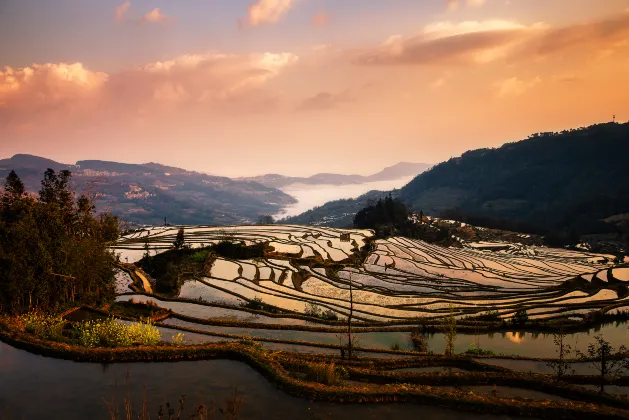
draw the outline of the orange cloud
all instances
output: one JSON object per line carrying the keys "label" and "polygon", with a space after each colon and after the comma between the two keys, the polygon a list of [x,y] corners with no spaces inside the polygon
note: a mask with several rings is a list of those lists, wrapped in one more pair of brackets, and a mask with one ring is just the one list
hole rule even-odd
{"label": "orange cloud", "polygon": [[294,4],[293,0],[257,0],[249,6],[248,10],[247,23],[251,26],[258,26],[262,24],[270,24],[277,23],[289,10]]}
{"label": "orange cloud", "polygon": [[629,36],[629,13],[599,21],[556,28],[540,23],[527,26],[514,22],[497,20],[480,22],[472,21],[458,23],[442,22],[427,25],[420,35],[411,37],[393,36],[380,46],[364,52],[355,57],[355,63],[363,65],[428,65],[432,64],[451,65],[460,65],[491,62],[502,58],[513,60],[531,59],[569,51],[576,51],[582,53],[606,50],[608,45],[621,45]]}
{"label": "orange cloud", "polygon": [[139,22],[156,23],[163,23],[170,22],[174,20],[173,18],[163,13],[160,8],[155,8],[143,15]]}
{"label": "orange cloud", "polygon": [[131,5],[131,1],[127,1],[115,8],[115,19],[120,22],[124,20],[125,16],[129,9]]}
{"label": "orange cloud", "polygon": [[468,0],[464,1],[460,0],[446,0],[446,7],[447,11],[452,12],[458,10],[462,3],[464,3],[469,7],[478,7],[483,6],[486,2],[486,0]]}
{"label": "orange cloud", "polygon": [[313,25],[318,26],[324,26],[329,23],[330,19],[330,15],[326,12],[320,12],[313,16],[312,21]]}
{"label": "orange cloud", "polygon": [[277,100],[277,95],[266,92],[263,86],[298,61],[298,57],[290,53],[239,54],[208,54],[184,55],[171,60],[154,62],[124,72],[109,74],[87,70],[82,63],[66,64],[44,64],[18,69],[7,68],[0,72],[0,121],[15,126],[40,119],[66,120],[78,115],[85,116],[89,111],[93,111],[91,118],[103,118],[114,115],[127,116],[140,113],[149,114],[181,107],[237,111],[267,107]]}
{"label": "orange cloud", "polygon": [[25,124],[31,118],[36,118],[53,114],[77,114],[87,110],[98,98],[109,77],[106,73],[89,71],[80,63],[69,64],[62,63],[58,64],[35,64],[30,67],[15,69],[6,66],[5,71],[0,71],[0,122],[10,123],[14,125]]}

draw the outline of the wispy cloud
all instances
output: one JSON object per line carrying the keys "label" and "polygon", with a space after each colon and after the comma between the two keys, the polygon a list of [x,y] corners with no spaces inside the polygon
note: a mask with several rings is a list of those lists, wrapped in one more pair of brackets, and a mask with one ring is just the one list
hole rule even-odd
{"label": "wispy cloud", "polygon": [[127,13],[131,5],[131,1],[127,1],[115,8],[115,19],[120,22],[124,20]]}
{"label": "wispy cloud", "polygon": [[334,109],[341,104],[351,101],[352,98],[348,90],[344,91],[336,94],[327,92],[321,92],[313,96],[304,99],[297,107],[298,110],[306,111]]}

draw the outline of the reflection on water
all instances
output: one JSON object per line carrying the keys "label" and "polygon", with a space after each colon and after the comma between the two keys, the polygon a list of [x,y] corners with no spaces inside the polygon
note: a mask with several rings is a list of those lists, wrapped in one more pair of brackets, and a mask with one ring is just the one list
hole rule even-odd
{"label": "reflection on water", "polygon": [[310,419],[314,418],[337,419],[379,419],[384,418],[409,419],[425,418],[434,419],[508,419],[506,416],[477,415],[409,404],[365,405],[346,405],[314,402],[289,396],[272,386],[259,374],[243,363],[223,360],[168,363],[135,363],[106,365],[74,362],[43,357],[12,348],[0,341],[0,418],[35,420],[61,419],[66,420],[109,420],[104,401],[110,401],[114,395],[120,404],[125,395],[125,380],[128,372],[128,392],[136,409],[140,407],[145,392],[152,418],[156,418],[159,405],[168,401],[176,406],[181,395],[185,393],[188,408],[198,402],[209,404],[213,401],[220,407],[235,387],[244,399],[244,407],[240,418],[249,420],[264,419]]}
{"label": "reflection on water", "polygon": [[345,185],[317,185],[295,184],[280,188],[284,192],[294,197],[298,202],[288,207],[273,217],[277,218],[292,217],[300,214],[317,206],[320,206],[330,201],[342,199],[356,198],[361,195],[372,190],[387,191],[402,187],[412,180],[414,177],[406,177],[394,180]]}
{"label": "reflection on water", "polygon": [[[529,357],[549,358],[557,356],[552,334],[547,334],[523,332],[506,332],[475,336],[476,335],[457,334],[455,345],[455,352],[462,353],[478,341],[480,348],[493,351],[497,353],[511,354]],[[617,322],[594,328],[588,331],[571,334],[566,336],[565,343],[570,345],[573,350],[578,349],[583,352],[587,350],[588,344],[592,343],[595,335],[600,334],[615,348],[629,343],[629,324],[622,322]],[[429,349],[437,353],[443,353],[445,345],[444,335],[440,333],[429,337]]]}
{"label": "reflection on water", "polygon": [[525,340],[524,335],[525,337],[525,334],[521,332],[506,332],[506,337],[512,342],[516,344],[520,344]]}

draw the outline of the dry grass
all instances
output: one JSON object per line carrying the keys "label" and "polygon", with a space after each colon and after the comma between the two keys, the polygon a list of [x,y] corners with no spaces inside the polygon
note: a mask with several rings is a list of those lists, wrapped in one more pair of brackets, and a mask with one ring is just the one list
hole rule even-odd
{"label": "dry grass", "polygon": [[325,385],[334,385],[339,383],[340,379],[337,374],[335,365],[333,362],[329,364],[325,363],[312,363],[307,365],[308,367],[307,377],[311,380]]}
{"label": "dry grass", "polygon": [[[142,403],[138,410],[134,410],[129,390],[129,373],[127,372],[125,385],[126,391],[122,403],[122,411],[115,395],[109,400],[105,400],[105,404],[110,420],[151,420],[151,418],[159,420],[214,420],[216,417],[217,407],[212,400],[209,405],[198,402],[193,406],[193,411],[186,415],[186,395],[182,394],[179,399],[177,406],[172,405],[168,402],[160,406],[155,417],[151,417],[146,394],[146,384],[144,387]],[[224,406],[217,409],[226,420],[239,420],[244,404],[245,400],[234,387],[230,396],[225,399]]]}

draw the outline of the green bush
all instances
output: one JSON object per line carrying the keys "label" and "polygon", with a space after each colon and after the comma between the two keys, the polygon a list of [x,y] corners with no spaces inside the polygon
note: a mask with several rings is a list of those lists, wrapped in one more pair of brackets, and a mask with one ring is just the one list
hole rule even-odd
{"label": "green bush", "polygon": [[471,347],[466,350],[465,354],[470,355],[477,355],[475,356],[482,355],[486,355],[490,356],[491,355],[495,355],[495,352],[491,350],[481,349],[482,348]]}
{"label": "green bush", "polygon": [[87,321],[80,324],[76,327],[77,337],[80,345],[87,347],[109,347],[130,346],[135,344],[146,345],[158,345],[161,341],[161,334],[157,328],[151,324],[142,322],[130,325],[126,325],[115,321],[112,317],[106,320],[94,321]]}
{"label": "green bush", "polygon": [[31,312],[23,315],[20,318],[24,325],[24,330],[29,333],[37,336],[42,339],[49,340],[57,340],[62,338],[63,336],[62,332],[66,321],[59,317],[58,317]]}
{"label": "green bush", "polygon": [[196,252],[190,256],[190,258],[193,262],[202,264],[206,262],[210,254],[210,250],[208,249],[203,249]]}

